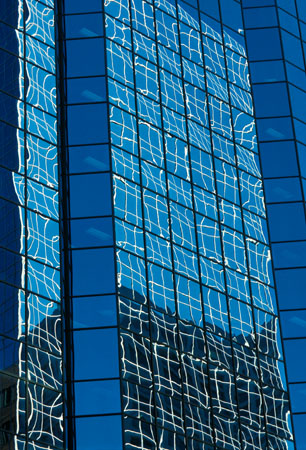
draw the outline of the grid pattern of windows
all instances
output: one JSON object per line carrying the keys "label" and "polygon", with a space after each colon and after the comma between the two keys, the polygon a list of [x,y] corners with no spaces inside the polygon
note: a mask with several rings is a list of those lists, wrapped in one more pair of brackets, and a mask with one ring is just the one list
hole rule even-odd
{"label": "grid pattern of windows", "polygon": [[293,448],[286,382],[275,298],[257,141],[243,30],[241,5],[234,0],[206,2],[198,1],[104,0],[107,90],[109,115],[117,275],[117,291],[120,296],[120,357],[123,398],[124,444],[126,449],[171,449],[208,447],[230,449]]}
{"label": "grid pattern of windows", "polygon": [[[304,324],[305,314],[305,270],[306,264],[304,252],[306,236],[305,205],[305,163],[306,127],[304,109],[306,94],[305,62],[306,48],[306,15],[305,2],[297,1],[286,2],[279,0],[268,2],[261,2],[260,8],[254,1],[243,1],[243,13],[246,33],[252,85],[258,129],[259,150],[263,172],[270,235],[280,315],[293,416],[293,421],[297,450],[303,449],[305,445],[306,408],[302,399],[305,395],[306,371],[303,355],[306,348],[306,336]],[[262,54],[259,50],[259,42],[270,42]]]}
{"label": "grid pattern of windows", "polygon": [[60,288],[60,263],[57,146],[57,108],[55,54],[54,4],[52,0],[19,0],[13,2],[5,1],[0,4],[0,50],[1,56],[0,89],[1,104],[0,111],[0,212],[1,222],[0,245],[1,258],[0,269],[0,355],[0,448],[5,449],[63,449],[62,346]]}

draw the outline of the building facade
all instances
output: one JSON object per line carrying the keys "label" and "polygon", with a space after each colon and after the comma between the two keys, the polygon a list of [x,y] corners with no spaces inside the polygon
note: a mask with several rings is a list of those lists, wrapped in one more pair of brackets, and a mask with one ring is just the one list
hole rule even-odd
{"label": "building facade", "polygon": [[305,91],[306,11],[303,0],[160,0],[3,0],[0,11],[0,49],[3,60],[0,73],[0,171],[1,232],[0,239],[1,294],[0,445],[3,449],[42,450],[46,449],[93,450],[148,449],[305,450],[306,405],[305,258],[306,232],[304,193],[306,173]]}

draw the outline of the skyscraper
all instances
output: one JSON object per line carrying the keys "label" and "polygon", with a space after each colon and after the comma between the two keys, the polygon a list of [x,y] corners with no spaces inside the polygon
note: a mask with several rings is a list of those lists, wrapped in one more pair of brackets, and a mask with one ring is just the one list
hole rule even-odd
{"label": "skyscraper", "polygon": [[305,256],[306,230],[304,192],[306,130],[304,112],[306,84],[305,70],[306,8],[302,0],[87,0],[3,0],[0,10],[0,43],[2,59],[0,75],[0,168],[1,236],[0,283],[1,291],[0,444],[3,449],[41,450],[45,449],[108,450],[156,449],[305,450],[306,379]]}

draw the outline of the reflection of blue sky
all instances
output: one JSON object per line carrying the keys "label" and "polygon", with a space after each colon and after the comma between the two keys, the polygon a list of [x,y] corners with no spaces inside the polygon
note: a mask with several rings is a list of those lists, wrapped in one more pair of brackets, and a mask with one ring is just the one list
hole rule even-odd
{"label": "reflection of blue sky", "polygon": [[[271,360],[263,377],[266,383],[271,373],[280,383],[280,388],[285,388],[285,378],[281,363],[277,361],[282,355],[274,293],[270,250],[268,241],[261,175],[258,158],[257,139],[246,54],[243,42],[239,13],[232,15],[230,5],[240,8],[239,4],[222,2],[222,13],[237,33],[224,26],[222,33],[204,13],[199,24],[198,10],[178,3],[178,15],[181,22],[178,31],[176,1],[158,0],[154,2],[157,24],[157,47],[155,41],[153,5],[133,0],[131,19],[125,1],[109,0],[105,3],[108,70],[111,88],[109,92],[112,149],[115,216],[121,219],[116,224],[117,244],[118,283],[120,292],[146,299],[144,251],[150,264],[149,274],[152,304],[173,313],[173,298],[166,291],[165,276],[170,286],[175,285],[178,317],[202,327],[202,308],[200,300],[200,281],[207,286],[203,292],[204,314],[213,332],[228,337],[228,316],[236,341],[245,346],[267,355]],[[140,168],[142,184],[146,189],[142,191],[133,169],[138,163],[129,154],[138,155],[155,165],[150,171],[142,159]],[[135,57],[131,54],[131,37],[127,26],[120,35],[118,18],[127,25],[132,22]],[[216,193],[223,198],[218,199],[222,230],[216,220]],[[238,299],[233,299],[227,304],[222,293],[226,291]],[[289,438],[286,415],[280,427]],[[278,399],[279,404],[287,408],[285,400]],[[170,272],[173,268],[176,273],[172,282]],[[185,145],[187,132],[191,146]],[[199,214],[195,222],[193,206]],[[140,118],[136,125],[135,108]],[[194,187],[190,182],[190,165]],[[210,217],[201,221],[202,213]],[[141,228],[145,224],[145,241]],[[142,220],[142,203],[145,216]],[[182,59],[177,53],[181,49]],[[170,246],[170,235],[174,245]]]}
{"label": "reflection of blue sky", "polygon": [[[21,279],[18,284],[23,288],[27,287],[32,293],[25,298],[24,290],[19,290],[18,298],[19,306],[19,338],[23,340],[26,329],[28,333],[27,355],[24,355],[24,344],[20,344],[19,375],[25,376],[35,384],[29,384],[27,394],[28,403],[31,409],[31,416],[28,422],[28,439],[35,439],[55,445],[61,445],[62,439],[61,421],[62,417],[62,399],[60,393],[46,388],[61,390],[62,379],[61,348],[61,321],[59,305],[55,301],[60,301],[59,246],[59,231],[57,155],[57,135],[55,86],[54,19],[53,0],[48,1],[50,7],[34,0],[19,1],[19,28],[23,29],[23,6],[27,8],[26,29],[27,35],[25,39],[27,62],[19,61],[19,90],[24,91],[24,70],[28,81],[25,95],[28,103],[26,107],[27,121],[26,128],[29,133],[25,142],[23,131],[17,130],[18,160],[18,168],[12,175],[15,194],[19,204],[19,215],[21,227],[19,252],[27,251],[27,258],[22,260]],[[23,128],[25,113],[24,102],[20,99],[17,103],[18,125]],[[24,402],[21,383],[18,388],[17,408],[20,412],[20,425],[22,425],[22,412],[24,408]],[[20,58],[24,55],[23,44],[23,35],[16,30]],[[26,366],[28,374],[23,374]],[[24,171],[29,178],[25,180]],[[46,387],[38,387],[37,383]],[[25,235],[28,239],[25,245]]]}

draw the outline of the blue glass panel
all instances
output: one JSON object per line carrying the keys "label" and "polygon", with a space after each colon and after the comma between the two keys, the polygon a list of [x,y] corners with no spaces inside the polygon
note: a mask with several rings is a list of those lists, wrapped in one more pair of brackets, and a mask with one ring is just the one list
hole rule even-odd
{"label": "blue glass panel", "polygon": [[285,59],[303,69],[304,65],[302,47],[300,40],[283,30],[281,30],[284,53]]}
{"label": "blue glass panel", "polygon": [[306,278],[306,269],[292,269],[290,270],[280,270],[275,272],[276,282],[277,288],[278,298],[280,309],[296,309],[305,307]]}
{"label": "blue glass panel", "polygon": [[264,184],[265,188],[266,202],[271,202],[302,201],[302,196],[300,184],[300,178],[276,178],[278,179],[265,180]]}
{"label": "blue glass panel", "polygon": [[105,12],[116,18],[119,18],[122,22],[127,23],[131,22],[130,21],[129,2],[129,1],[116,0],[114,1],[110,1],[105,4],[105,9],[104,7]]}
{"label": "blue glass panel", "polygon": [[67,79],[67,104],[78,103],[90,103],[101,102],[106,101],[106,94],[105,77],[91,77],[90,79],[86,78],[72,79]]}
{"label": "blue glass panel", "polygon": [[148,266],[149,293],[150,297],[150,301],[153,307],[165,311],[167,314],[172,315],[175,313],[174,286],[173,276],[172,272],[158,266],[149,263]]}
{"label": "blue glass panel", "polygon": [[71,248],[93,247],[97,247],[111,245],[113,244],[113,226],[111,218],[105,218],[101,219],[85,219],[71,220],[70,224],[71,230]]}
{"label": "blue glass panel", "polygon": [[73,295],[82,295],[97,294],[110,293],[114,292],[115,286],[114,263],[113,265],[114,249],[92,249],[90,250],[74,250],[72,254],[73,278],[73,284],[72,291]]}
{"label": "blue glass panel", "polygon": [[286,77],[285,78],[284,64],[282,60],[279,61],[272,61],[258,62],[250,63],[250,70],[253,83],[272,82],[279,81],[285,81]]}
{"label": "blue glass panel", "polygon": [[[288,81],[293,84],[302,89],[305,89],[306,77],[305,71],[295,66],[288,62],[286,62],[287,76]],[[306,29],[306,25],[305,23],[305,27]]]}
{"label": "blue glass panel", "polygon": [[87,297],[73,298],[72,309],[73,312],[72,317],[73,320],[72,325],[73,328],[82,328],[101,327],[114,326],[117,322],[117,317],[116,296],[93,296],[91,297]]}
{"label": "blue glass panel", "polygon": [[278,118],[276,119],[258,119],[257,122],[258,135],[259,141],[275,141],[288,140],[293,139],[293,134],[292,123],[291,118]]}
{"label": "blue glass panel", "polygon": [[220,3],[221,9],[221,13],[222,21],[223,23],[236,31],[243,29],[242,16],[241,5],[234,0],[221,0]]}
{"label": "blue glass panel", "polygon": [[104,31],[103,28],[102,14],[83,14],[81,15],[73,15],[65,17],[65,28],[66,38],[78,38],[95,37],[102,36]]}
{"label": "blue glass panel", "polygon": [[[293,116],[305,122],[305,111],[304,107],[306,100],[306,94],[305,92],[300,90],[293,86],[289,86],[289,93],[290,91],[292,110]],[[304,88],[305,90],[305,85]]]}
{"label": "blue glass panel", "polygon": [[199,2],[200,10],[205,13],[217,19],[219,19],[219,15],[220,15],[219,11],[219,7],[218,2],[214,1],[208,2],[205,0],[199,0]]}
{"label": "blue glass panel", "polygon": [[100,11],[101,9],[101,4],[100,0],[91,0],[85,3],[81,0],[65,0],[65,12],[66,14],[73,13],[89,12],[96,11]]}
{"label": "blue glass panel", "polygon": [[305,412],[306,410],[305,401],[306,403],[306,383],[301,383],[297,384],[290,384],[289,386],[291,401],[292,409],[293,413],[298,413]]}
{"label": "blue glass panel", "polygon": [[106,414],[119,413],[121,409],[120,398],[120,384],[118,380],[107,380],[105,381],[100,381],[82,382],[74,383],[75,403],[75,414],[79,416],[81,415],[94,414]]}
{"label": "blue glass panel", "polygon": [[[111,448],[122,449],[122,429],[121,416],[106,416],[104,417],[80,418],[76,420],[76,430],[77,450],[88,450],[88,446],[92,450],[108,450]],[[101,438],[103,435],[103,441]]]}
{"label": "blue glass panel", "polygon": [[[91,174],[89,175],[75,175],[70,177],[70,189],[71,187],[70,197],[71,217],[79,217],[96,216],[111,215],[111,193],[110,178],[109,174]],[[101,196],[101,192],[103,192],[103,196]],[[92,201],[88,201],[89,197]]]}
{"label": "blue glass panel", "polygon": [[244,9],[244,14],[245,28],[254,28],[273,27],[278,26],[276,11],[275,7],[271,7],[259,8],[261,7],[254,9]]}
{"label": "blue glass panel", "polygon": [[306,266],[306,242],[304,241],[302,242],[296,242],[273,244],[272,247],[272,251],[274,258],[274,262],[275,268],[285,268]]}
{"label": "blue glass panel", "polygon": [[280,142],[262,143],[260,147],[260,157],[261,157],[263,173],[264,177],[272,177],[293,176],[297,176],[299,172],[298,171],[296,154],[294,141],[288,141],[286,142]]}
{"label": "blue glass panel", "polygon": [[116,327],[113,329],[89,330],[73,331],[73,340],[75,349],[74,356],[74,374],[75,380],[82,380],[99,379],[113,377],[118,377],[119,373],[118,336]]}
{"label": "blue glass panel", "polygon": [[293,420],[295,433],[296,444],[297,444],[299,450],[305,450],[306,448],[305,438],[306,418],[306,414],[297,414],[293,416]]}
{"label": "blue glass panel", "polygon": [[306,337],[306,310],[301,310],[297,311],[289,311],[280,313],[282,328],[282,333],[284,338],[302,337]]}
{"label": "blue glass panel", "polygon": [[89,145],[91,146],[69,147],[69,173],[82,173],[106,171],[109,170],[109,149],[108,145]]}
{"label": "blue glass panel", "polygon": [[84,105],[68,106],[68,141],[70,145],[92,144],[99,143],[103,143],[108,141],[108,128],[104,125],[107,115],[107,108],[106,104],[92,104],[88,105]]}
{"label": "blue glass panel", "polygon": [[254,85],[253,88],[256,117],[288,116],[290,113],[287,90],[287,87],[285,83],[274,83],[272,84],[262,84]]}
{"label": "blue glass panel", "polygon": [[[66,41],[67,51],[67,57],[69,61],[67,75],[69,77],[76,77],[100,75],[105,75],[105,67],[103,55],[104,53],[104,39],[84,39],[82,40],[70,40]],[[92,57],[93,54],[101,56],[99,57]],[[82,64],[80,64],[80,60],[82,60]]]}
{"label": "blue glass panel", "polygon": [[268,211],[269,225],[272,241],[278,241],[301,240],[306,238],[306,226],[304,208],[302,203],[284,203],[280,204],[276,204],[267,206]]}
{"label": "blue glass panel", "polygon": [[306,8],[305,4],[303,0],[297,0],[297,8],[299,16],[299,18],[305,22],[306,22]]}
{"label": "blue glass panel", "polygon": [[[288,14],[284,11],[280,9],[279,10],[279,18],[280,26],[285,29],[299,38],[300,38],[299,27],[297,19]],[[295,9],[294,0],[292,1],[294,2],[290,1],[293,3],[294,10]],[[289,5],[289,2],[285,2],[288,3]]]}
{"label": "blue glass panel", "polygon": [[282,51],[281,49],[279,32],[277,28],[271,28],[269,29],[247,30],[246,33],[246,37],[248,44],[248,52],[250,56],[250,61],[276,59],[282,59]]}
{"label": "blue glass panel", "polygon": [[284,344],[286,363],[287,367],[288,379],[289,383],[292,382],[306,382],[306,359],[301,357],[301,355],[304,355],[306,351],[306,339],[293,339],[291,340],[284,340]]}

